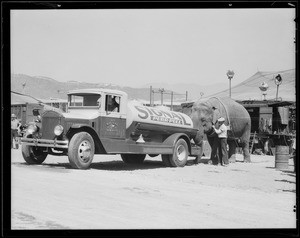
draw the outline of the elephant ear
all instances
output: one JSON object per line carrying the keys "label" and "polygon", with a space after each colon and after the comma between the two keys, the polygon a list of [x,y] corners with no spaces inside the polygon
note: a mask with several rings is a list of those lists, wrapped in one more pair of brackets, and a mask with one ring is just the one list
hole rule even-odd
{"label": "elephant ear", "polygon": [[214,107],[212,107],[213,111],[213,121],[212,119],[213,124],[217,124],[216,123],[219,117],[220,119],[221,115],[221,114],[218,108]]}

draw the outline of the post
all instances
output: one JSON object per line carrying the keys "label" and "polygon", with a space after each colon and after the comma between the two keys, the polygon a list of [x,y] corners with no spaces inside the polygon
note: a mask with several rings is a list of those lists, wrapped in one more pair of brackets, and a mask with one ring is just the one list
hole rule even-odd
{"label": "post", "polygon": [[163,105],[163,92],[165,91],[164,88],[161,88],[157,91],[161,92],[161,105]]}
{"label": "post", "polygon": [[275,81],[274,81],[277,86],[276,98],[276,102],[278,100],[278,96],[279,86],[282,82],[282,78],[280,74],[279,74],[275,77]]}
{"label": "post", "polygon": [[171,91],[171,111],[173,111],[173,91]]}
{"label": "post", "polygon": [[231,99],[231,78],[229,78],[229,96]]}
{"label": "post", "polygon": [[186,91],[186,101],[188,101],[188,91]]}
{"label": "post", "polygon": [[234,75],[234,71],[232,70],[228,70],[226,76],[227,74],[227,76],[229,80],[229,96],[231,99],[231,79],[232,79]]}
{"label": "post", "polygon": [[150,101],[149,105],[152,106],[152,86],[150,86]]}

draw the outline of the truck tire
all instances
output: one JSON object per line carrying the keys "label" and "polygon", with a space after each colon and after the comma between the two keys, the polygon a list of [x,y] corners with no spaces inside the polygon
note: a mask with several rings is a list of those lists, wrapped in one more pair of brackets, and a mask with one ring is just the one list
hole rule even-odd
{"label": "truck tire", "polygon": [[88,169],[93,160],[95,149],[94,141],[90,134],[86,132],[79,132],[72,137],[69,144],[68,153],[68,157],[71,167],[77,169]]}
{"label": "truck tire", "polygon": [[121,154],[121,157],[124,162],[124,163],[131,164],[139,164],[143,163],[143,162],[145,159],[146,155],[144,154]]}
{"label": "truck tire", "polygon": [[170,161],[170,159],[171,155],[165,154],[163,154],[161,155],[163,164],[167,167],[172,167],[172,165]]}
{"label": "truck tire", "polygon": [[46,158],[48,154],[45,152],[43,152],[43,149],[45,148],[40,147],[25,145],[23,142],[22,144],[22,155],[24,159],[27,163],[28,164],[39,164],[43,163]]}
{"label": "truck tire", "polygon": [[170,156],[169,159],[172,167],[183,167],[186,165],[188,157],[189,152],[188,151],[188,146],[185,140],[183,139],[179,139],[176,143],[174,149],[173,155],[168,155]]}

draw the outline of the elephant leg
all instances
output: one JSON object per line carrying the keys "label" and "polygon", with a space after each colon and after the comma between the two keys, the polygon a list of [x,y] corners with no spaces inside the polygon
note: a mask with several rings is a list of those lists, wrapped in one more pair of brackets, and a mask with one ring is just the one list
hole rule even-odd
{"label": "elephant leg", "polygon": [[209,159],[208,164],[216,164],[220,163],[217,161],[219,160],[218,153],[218,137],[216,136],[212,136],[214,137],[207,137],[208,139],[209,144],[210,144],[211,150],[210,161]]}
{"label": "elephant leg", "polygon": [[196,156],[194,160],[194,164],[196,164],[200,163],[203,153],[204,148],[204,144],[202,140],[199,144],[196,144],[200,147],[200,151],[199,155]]}
{"label": "elephant leg", "polygon": [[235,163],[236,161],[236,141],[234,140],[228,140],[229,151],[228,155],[229,159],[229,163]]}
{"label": "elephant leg", "polygon": [[242,148],[243,152],[244,162],[249,163],[251,162],[249,148],[249,141],[244,142],[242,144]]}

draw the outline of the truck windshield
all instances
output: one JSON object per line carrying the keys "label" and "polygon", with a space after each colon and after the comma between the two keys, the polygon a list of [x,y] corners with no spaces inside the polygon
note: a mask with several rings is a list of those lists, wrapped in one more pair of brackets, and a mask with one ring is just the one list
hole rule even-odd
{"label": "truck windshield", "polygon": [[73,94],[68,96],[68,106],[71,107],[97,107],[101,106],[99,104],[100,100],[98,99],[102,96],[99,94]]}

